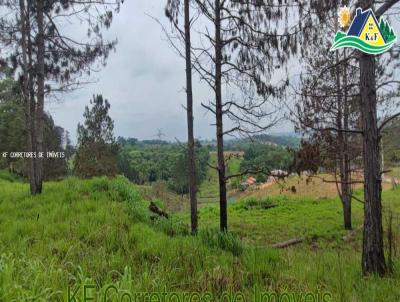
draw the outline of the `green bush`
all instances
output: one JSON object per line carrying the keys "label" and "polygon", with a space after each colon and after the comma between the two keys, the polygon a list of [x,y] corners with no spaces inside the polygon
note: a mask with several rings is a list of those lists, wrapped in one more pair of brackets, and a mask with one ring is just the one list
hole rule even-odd
{"label": "green bush", "polygon": [[233,189],[239,189],[241,184],[241,179],[238,177],[234,178],[230,183],[230,188]]}
{"label": "green bush", "polygon": [[217,229],[205,229],[200,231],[198,235],[202,242],[206,245],[211,248],[218,248],[227,251],[231,252],[232,254],[236,256],[240,255],[243,251],[243,247],[242,243],[238,237],[233,233],[228,231],[222,232]]}
{"label": "green bush", "polygon": [[14,174],[12,174],[5,170],[0,170],[0,180],[2,180],[10,182],[17,182],[21,181],[21,178]]}
{"label": "green bush", "polygon": [[91,187],[92,191],[100,192],[104,192],[109,191],[110,182],[107,177],[100,177],[96,178],[93,178],[91,182]]}
{"label": "green bush", "polygon": [[137,202],[141,200],[141,195],[139,191],[136,186],[133,185],[125,177],[120,176],[115,178],[112,182],[110,186],[111,192],[110,190],[109,194],[112,200],[118,201]]}
{"label": "green bush", "polygon": [[240,202],[240,207],[247,210],[252,209],[268,209],[276,206],[276,205],[273,200],[272,200],[269,198],[258,199],[254,197],[250,197],[245,199]]}

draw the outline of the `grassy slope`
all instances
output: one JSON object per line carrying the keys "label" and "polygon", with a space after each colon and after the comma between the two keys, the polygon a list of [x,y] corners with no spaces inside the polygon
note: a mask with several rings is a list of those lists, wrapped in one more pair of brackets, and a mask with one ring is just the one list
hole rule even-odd
{"label": "grassy slope", "polygon": [[[230,229],[238,233],[243,240],[255,245],[267,245],[283,241],[294,238],[305,238],[311,240],[316,239],[320,242],[328,243],[339,242],[346,233],[342,226],[342,211],[341,204],[338,198],[328,198],[318,199],[306,197],[297,197],[277,196],[258,199],[250,196],[228,206],[228,216]],[[394,223],[396,231],[400,233],[400,199],[398,195],[400,192],[400,188],[395,191],[388,190],[383,193],[384,216],[384,220],[388,217],[390,207],[394,217]],[[215,205],[200,210],[200,223],[213,226],[218,226],[219,208]],[[363,208],[361,203],[353,201],[352,207],[353,225],[356,230],[354,234],[361,236],[361,231],[363,212]],[[255,200],[268,200],[277,206],[270,209],[264,209],[260,207],[250,207],[246,206],[246,202]],[[361,198],[360,191],[357,196]]]}
{"label": "grassy slope", "polygon": [[[123,179],[119,178],[114,180],[98,179],[83,181],[72,179],[57,183],[46,183],[44,195],[29,197],[27,185],[0,180],[0,301],[22,301],[36,296],[36,301],[61,301],[69,284],[95,283],[98,288],[105,288],[108,283],[129,291],[161,291],[165,288],[177,291],[211,291],[217,294],[228,288],[242,291],[249,295],[256,284],[265,290],[279,292],[329,291],[334,294],[333,301],[396,301],[399,294],[399,275],[381,280],[375,278],[365,279],[360,278],[359,240],[345,244],[337,238],[342,235],[339,203],[335,200],[316,201],[311,200],[279,199],[277,208],[267,210],[257,209],[244,209],[240,203],[229,205],[230,227],[240,234],[247,243],[243,252],[239,257],[218,248],[211,247],[199,237],[172,234],[176,228],[154,223],[144,218],[147,202],[143,200],[137,187],[132,186]],[[305,244],[286,250],[275,251],[265,247],[265,243],[279,241],[298,235],[320,235],[323,240]],[[218,210],[211,206],[201,210],[201,226],[216,224]],[[399,191],[385,192],[385,200],[392,200],[393,208],[399,209]],[[354,212],[360,213],[359,205]]]}
{"label": "grassy slope", "polygon": [[[289,249],[280,251],[280,255],[285,261],[285,266],[280,268],[278,282],[287,283],[297,283],[309,290],[316,288],[327,289],[335,294],[335,301],[366,301],[385,301],[398,300],[400,296],[400,264],[398,257],[395,266],[396,275],[391,279],[380,281],[372,279],[365,280],[360,277],[360,269],[362,241],[362,205],[353,201],[353,223],[356,231],[349,233],[342,228],[342,211],[340,202],[338,198],[329,198],[315,199],[303,197],[299,198],[283,196],[277,196],[268,198],[278,206],[272,209],[248,208],[245,201],[255,197],[249,197],[234,204],[229,205],[228,216],[230,230],[239,234],[242,240],[252,246],[264,246],[294,238],[304,238],[305,242]],[[393,223],[397,246],[400,242],[400,206],[399,189],[385,191],[383,195],[384,211],[384,228],[387,229],[388,214],[391,207],[394,216]],[[217,226],[219,210],[217,206],[212,206],[200,210],[200,225]],[[348,242],[343,240],[344,236],[349,236]]]}
{"label": "grassy slope", "polygon": [[39,301],[61,301],[65,296],[68,284],[94,283],[102,289],[109,283],[130,291],[162,291],[165,287],[169,290],[213,290],[217,279],[226,271],[228,275],[232,273],[231,265],[233,261],[233,254],[220,250],[211,250],[196,238],[189,236],[172,237],[157,229],[166,229],[148,224],[150,223],[129,214],[133,205],[146,209],[147,203],[141,199],[138,190],[123,179],[112,180],[98,179],[87,181],[69,179],[58,183],[46,183],[43,196],[29,197],[27,185],[0,181],[0,301],[22,301],[35,298]]}
{"label": "grassy slope", "polygon": [[[199,188],[199,192],[198,197],[199,203],[202,204],[213,203],[218,202],[219,198],[218,175],[216,169],[208,168],[206,179],[202,182]],[[241,159],[234,156],[228,160],[228,164],[227,169],[228,174],[235,174],[239,172]],[[217,158],[216,153],[210,153],[210,166],[217,166]],[[225,152],[226,156],[229,156],[230,152]]]}
{"label": "grassy slope", "polygon": [[390,174],[391,175],[397,178],[400,178],[400,167],[394,167],[390,169],[392,170]]}

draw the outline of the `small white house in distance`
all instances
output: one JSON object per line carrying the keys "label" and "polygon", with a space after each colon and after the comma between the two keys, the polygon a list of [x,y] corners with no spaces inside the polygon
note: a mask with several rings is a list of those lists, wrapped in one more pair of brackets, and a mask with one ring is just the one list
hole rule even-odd
{"label": "small white house in distance", "polygon": [[283,170],[272,170],[271,172],[271,176],[276,177],[286,177],[288,176],[288,172]]}

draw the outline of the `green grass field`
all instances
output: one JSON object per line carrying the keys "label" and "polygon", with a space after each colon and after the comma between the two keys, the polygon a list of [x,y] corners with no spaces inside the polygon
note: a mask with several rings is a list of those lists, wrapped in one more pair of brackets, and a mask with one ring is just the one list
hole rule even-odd
{"label": "green grass field", "polygon": [[[78,297],[82,298],[82,289],[84,284],[95,286],[88,294],[101,302],[106,295],[112,301],[121,301],[123,293],[152,292],[175,292],[182,296],[187,292],[209,292],[214,297],[221,297],[224,291],[239,291],[249,300],[256,286],[260,291],[279,294],[288,293],[297,297],[306,293],[329,293],[328,301],[398,301],[400,294],[400,264],[397,257],[394,274],[383,279],[374,277],[362,278],[360,267],[360,231],[357,227],[361,222],[361,205],[354,204],[354,223],[356,227],[354,238],[346,242],[341,239],[346,233],[342,228],[340,204],[337,199],[322,199],[278,197],[270,200],[254,199],[244,199],[229,205],[229,223],[232,233],[220,234],[212,228],[218,224],[218,209],[214,204],[200,209],[200,233],[196,237],[188,234],[188,216],[184,213],[172,214],[169,219],[151,219],[148,209],[148,201],[143,198],[140,188],[130,184],[125,178],[82,180],[72,178],[59,182],[46,183],[42,196],[30,197],[27,184],[1,177],[0,185],[0,301],[67,301],[68,287],[73,291],[79,287]],[[400,207],[400,190],[389,190],[384,192],[385,214],[390,206],[398,216]],[[305,237],[304,243],[287,249],[272,249],[270,244],[295,237]],[[272,203],[277,207],[265,209],[263,205]],[[397,219],[395,223],[397,240],[399,232]],[[116,288],[105,293],[110,284]],[[130,301],[126,295],[124,301]]]}
{"label": "green grass field", "polygon": [[[199,188],[198,200],[201,206],[203,204],[208,204],[218,202],[219,197],[218,174],[216,170],[210,167],[209,167],[207,171],[207,175],[205,180],[201,184]],[[236,157],[233,157],[228,160],[227,171],[228,175],[231,174],[235,174],[239,172],[240,167],[241,159]],[[217,167],[217,157],[215,153],[210,153],[210,166]],[[228,191],[228,197],[230,194]]]}

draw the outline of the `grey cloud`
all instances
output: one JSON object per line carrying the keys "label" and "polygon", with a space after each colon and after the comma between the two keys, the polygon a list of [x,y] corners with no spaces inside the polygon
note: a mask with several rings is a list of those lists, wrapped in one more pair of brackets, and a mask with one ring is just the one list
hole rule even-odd
{"label": "grey cloud", "polygon": [[[166,139],[173,140],[177,138],[184,141],[186,137],[186,115],[182,106],[185,102],[185,94],[183,89],[185,81],[184,62],[173,50],[168,44],[159,25],[146,14],[151,14],[168,26],[168,22],[164,15],[165,0],[152,0],[142,1],[127,0],[123,5],[119,14],[115,15],[111,29],[103,35],[109,39],[118,38],[117,49],[115,53],[110,54],[106,67],[94,75],[98,81],[72,93],[63,96],[63,102],[48,104],[47,109],[53,116],[57,124],[67,129],[75,139],[77,123],[82,121],[82,114],[92,95],[100,93],[111,102],[110,116],[115,120],[115,135],[135,137],[141,139],[151,139],[159,128],[166,134]],[[196,137],[209,139],[214,137],[215,131],[214,127],[210,125],[213,121],[213,117],[205,112],[199,103],[212,99],[210,91],[206,85],[195,79],[194,85],[195,111],[195,125]]]}

